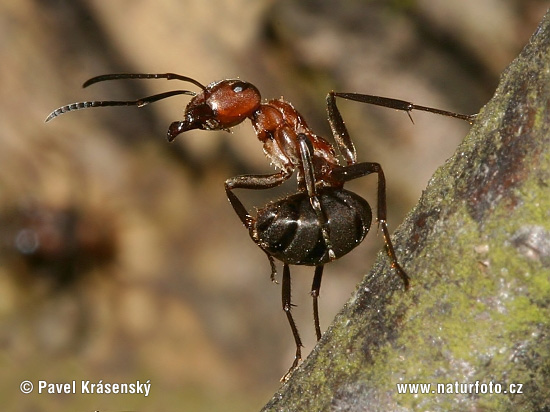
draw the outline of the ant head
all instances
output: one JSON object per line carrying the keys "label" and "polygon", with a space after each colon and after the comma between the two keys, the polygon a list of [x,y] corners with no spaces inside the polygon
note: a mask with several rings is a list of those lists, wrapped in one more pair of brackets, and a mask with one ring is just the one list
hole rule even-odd
{"label": "ant head", "polygon": [[190,101],[185,110],[184,120],[174,122],[170,125],[167,136],[170,142],[179,134],[192,129],[213,130],[226,130],[237,125],[250,116],[258,109],[261,103],[260,93],[256,87],[250,83],[233,79],[212,83],[205,88]]}
{"label": "ant head", "polygon": [[226,130],[240,123],[245,119],[249,117],[260,107],[261,97],[257,88],[250,83],[235,79],[223,80],[204,86],[195,79],[174,73],[152,74],[140,74],[124,73],[101,75],[90,79],[84,83],[83,87],[87,87],[95,83],[112,80],[131,79],[157,79],[178,80],[194,84],[201,89],[200,93],[187,90],[174,90],[141,98],[137,100],[121,101],[106,100],[102,101],[88,101],[75,103],[63,106],[55,110],[46,118],[47,122],[60,115],[67,112],[94,107],[123,106],[133,106],[142,107],[151,103],[170,97],[183,94],[194,96],[185,109],[184,120],[175,122],[170,125],[167,136],[170,142],[179,134],[192,129],[213,130]]}

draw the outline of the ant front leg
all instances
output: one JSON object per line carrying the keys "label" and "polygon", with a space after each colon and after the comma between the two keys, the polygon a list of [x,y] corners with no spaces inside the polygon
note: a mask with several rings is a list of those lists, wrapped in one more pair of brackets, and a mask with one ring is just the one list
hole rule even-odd
{"label": "ant front leg", "polygon": [[336,258],[330,238],[328,219],[323,210],[317,194],[314,165],[313,166],[312,154],[314,150],[311,142],[305,134],[301,133],[298,135],[303,172],[303,178],[311,206],[316,214],[327,253],[331,262]]}
{"label": "ant front leg", "polygon": [[409,277],[399,264],[391,241],[387,224],[386,195],[386,185],[384,173],[380,164],[368,162],[364,162],[338,168],[332,169],[331,177],[343,183],[354,179],[368,175],[372,173],[377,173],[378,177],[377,202],[377,219],[383,234],[386,250],[391,263],[391,267],[394,268],[404,283],[405,290],[409,289]]}
{"label": "ant front leg", "polygon": [[[254,228],[255,218],[248,212],[246,208],[237,196],[233,193],[233,189],[239,188],[242,189],[255,189],[255,190],[272,188],[280,185],[292,176],[292,171],[281,171],[281,172],[269,175],[242,175],[227,179],[225,183],[225,188],[228,199],[237,215],[245,227],[250,231]],[[271,269],[270,280],[276,284],[276,268],[274,260],[271,255],[264,251],[269,261]]]}
{"label": "ant front leg", "polygon": [[[301,158],[303,167],[305,184],[310,200],[310,204],[316,213],[327,252],[331,260],[335,259],[335,255],[330,238],[328,219],[323,211],[317,195],[315,184],[315,177],[314,168],[312,160],[312,155],[313,149],[309,140],[306,135],[300,133],[299,138]],[[311,293],[313,300],[314,325],[317,338],[318,342],[321,337],[318,306],[318,299],[320,291],[322,277],[324,266],[320,265],[315,268],[314,280],[312,284]]]}

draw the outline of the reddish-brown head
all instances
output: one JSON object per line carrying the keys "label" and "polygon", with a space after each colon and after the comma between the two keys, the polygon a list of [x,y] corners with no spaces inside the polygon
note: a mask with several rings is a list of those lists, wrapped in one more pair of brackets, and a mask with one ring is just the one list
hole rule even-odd
{"label": "reddish-brown head", "polygon": [[260,107],[261,101],[260,93],[256,87],[250,83],[234,79],[229,79],[210,84],[190,101],[185,110],[184,120],[174,122],[170,125],[167,136],[170,142],[179,134],[192,129],[213,130],[226,130],[240,123],[254,113]]}
{"label": "reddish-brown head", "polygon": [[230,79],[218,81],[205,86],[193,78],[173,73],[147,74],[124,73],[101,75],[90,79],[84,83],[83,88],[99,82],[126,79],[157,79],[178,80],[194,84],[201,89],[200,93],[187,90],[174,90],[153,95],[134,100],[124,100],[84,101],[63,106],[55,110],[47,117],[46,122],[64,113],[94,107],[123,106],[134,106],[141,107],[166,98],[178,95],[189,95],[194,96],[185,109],[184,120],[174,122],[170,125],[167,136],[170,142],[179,134],[192,129],[213,130],[226,130],[242,122],[260,108],[261,102],[261,97],[257,88],[251,84],[237,79]]}

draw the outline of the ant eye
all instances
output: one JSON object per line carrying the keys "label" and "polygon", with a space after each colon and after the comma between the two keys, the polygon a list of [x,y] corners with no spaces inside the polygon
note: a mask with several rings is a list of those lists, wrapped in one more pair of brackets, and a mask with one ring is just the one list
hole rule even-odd
{"label": "ant eye", "polygon": [[247,87],[247,85],[243,82],[236,82],[232,87],[233,92],[238,93],[240,93],[244,91]]}

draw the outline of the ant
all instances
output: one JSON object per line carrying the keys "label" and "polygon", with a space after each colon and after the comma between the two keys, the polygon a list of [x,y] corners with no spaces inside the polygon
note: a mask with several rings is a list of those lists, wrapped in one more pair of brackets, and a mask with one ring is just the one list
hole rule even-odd
{"label": "ant", "polygon": [[[142,106],[173,96],[183,94],[193,96],[184,111],[184,120],[172,122],[167,133],[168,142],[173,141],[179,134],[193,129],[227,130],[249,119],[268,159],[279,172],[262,175],[241,175],[225,180],[225,191],[231,205],[253,240],[266,254],[271,267],[271,281],[276,282],[275,258],[283,262],[282,289],[282,306],[291,328],[296,348],[294,360],[290,368],[281,380],[286,381],[301,361],[301,339],[291,313],[290,265],[306,265],[315,267],[311,293],[313,300],[314,323],[317,340],[321,338],[319,322],[318,302],[324,265],[345,255],[361,243],[371,227],[372,215],[369,203],[358,195],[343,188],[346,182],[374,173],[378,177],[377,200],[377,221],[382,232],[386,251],[393,269],[402,280],[405,290],[409,288],[409,277],[398,262],[390,237],[386,220],[386,181],[381,165],[373,162],[357,162],[356,151],[336,103],[336,97],[405,111],[412,122],[411,111],[418,110],[461,119],[473,123],[476,115],[464,115],[390,98],[362,94],[329,92],[326,99],[328,119],[336,145],[315,134],[292,104],[280,98],[263,102],[259,91],[253,84],[237,79],[225,79],[205,85],[189,77],[171,73],[158,74],[110,74],[94,77],[85,82],[83,87],[104,81],[126,79],[174,79],[190,83],[201,89],[199,93],[187,90],[174,90],[131,101],[91,101],[75,103],[58,108],[47,117],[46,122],[66,112],[93,107],[118,106]],[[269,203],[258,210],[255,217],[248,211],[234,192],[235,189],[268,189],[281,185],[297,172],[297,193]],[[338,150],[347,165],[341,165],[335,150]]]}

